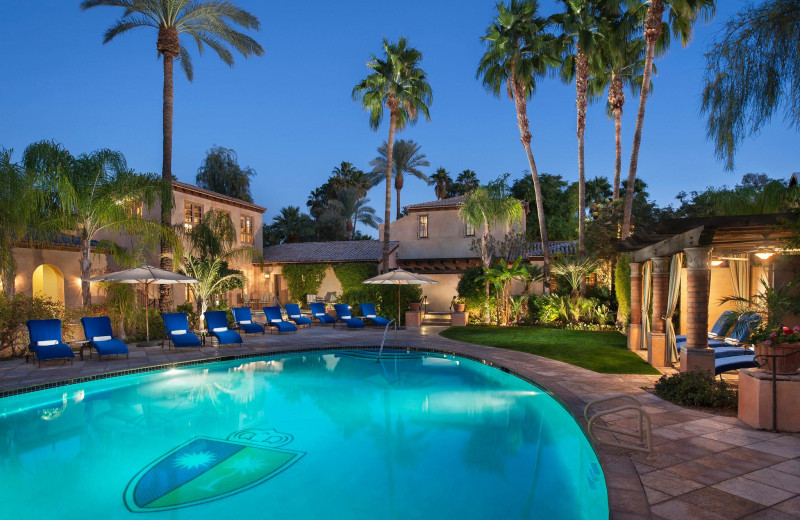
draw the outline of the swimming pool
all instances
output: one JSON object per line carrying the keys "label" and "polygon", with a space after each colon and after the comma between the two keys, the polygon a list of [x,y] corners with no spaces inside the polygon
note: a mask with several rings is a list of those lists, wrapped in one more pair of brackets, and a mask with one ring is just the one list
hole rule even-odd
{"label": "swimming pool", "polygon": [[392,352],[379,362],[370,352],[327,350],[221,362],[94,381],[0,399],[0,492],[1,516],[9,518],[181,518],[368,519],[608,519],[607,491],[598,459],[576,422],[554,398],[528,382],[482,363],[448,355]]}

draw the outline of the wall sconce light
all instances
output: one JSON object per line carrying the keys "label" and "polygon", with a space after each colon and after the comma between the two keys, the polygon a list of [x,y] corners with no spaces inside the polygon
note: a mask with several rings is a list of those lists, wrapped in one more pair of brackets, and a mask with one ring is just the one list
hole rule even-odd
{"label": "wall sconce light", "polygon": [[265,280],[269,280],[270,278],[270,274],[269,272],[265,272],[264,271],[263,276]]}
{"label": "wall sconce light", "polygon": [[762,260],[767,260],[773,256],[775,252],[761,251],[756,253],[755,252],[755,256]]}
{"label": "wall sconce light", "polygon": [[711,264],[712,267],[717,267],[723,264],[723,260],[719,259],[712,259]]}

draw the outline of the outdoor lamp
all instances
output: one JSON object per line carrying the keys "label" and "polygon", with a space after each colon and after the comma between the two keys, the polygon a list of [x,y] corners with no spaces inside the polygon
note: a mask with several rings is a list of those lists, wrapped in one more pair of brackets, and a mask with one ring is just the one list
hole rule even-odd
{"label": "outdoor lamp", "polygon": [[711,266],[713,267],[717,267],[723,264],[723,260],[719,259],[713,259],[711,262]]}
{"label": "outdoor lamp", "polygon": [[773,256],[775,252],[762,251],[760,252],[755,253],[755,256],[762,260],[767,260]]}

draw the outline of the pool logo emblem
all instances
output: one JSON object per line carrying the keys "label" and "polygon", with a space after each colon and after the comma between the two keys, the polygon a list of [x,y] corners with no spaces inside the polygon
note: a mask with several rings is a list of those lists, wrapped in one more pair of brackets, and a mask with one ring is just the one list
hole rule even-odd
{"label": "pool logo emblem", "polygon": [[124,503],[131,512],[150,512],[170,510],[197,505],[221,499],[257,486],[285,470],[305,454],[280,448],[294,440],[291,435],[275,431],[250,429],[234,432],[226,440],[203,437],[197,437],[175,448],[147,466],[130,481],[124,492]]}

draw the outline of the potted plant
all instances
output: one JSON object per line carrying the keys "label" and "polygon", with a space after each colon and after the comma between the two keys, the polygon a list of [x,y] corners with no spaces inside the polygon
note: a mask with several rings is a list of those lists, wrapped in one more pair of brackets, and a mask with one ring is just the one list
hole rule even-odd
{"label": "potted plant", "polygon": [[409,310],[413,312],[415,312],[419,311],[421,306],[421,302],[410,302],[409,305]]}
{"label": "potted plant", "polygon": [[454,312],[459,313],[461,313],[465,311],[466,303],[465,305],[465,300],[462,298],[454,298],[452,303]]}
{"label": "potted plant", "polygon": [[775,371],[778,375],[794,375],[800,367],[800,353],[794,354],[800,350],[800,325],[791,329],[785,326],[770,330],[765,327],[757,331],[753,338],[756,343],[755,356],[766,356],[773,355],[786,356],[777,358],[767,357],[758,359],[758,361],[765,360],[764,369],[769,372]]}

